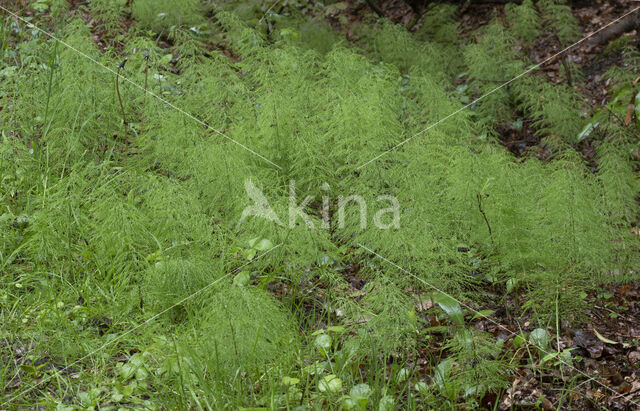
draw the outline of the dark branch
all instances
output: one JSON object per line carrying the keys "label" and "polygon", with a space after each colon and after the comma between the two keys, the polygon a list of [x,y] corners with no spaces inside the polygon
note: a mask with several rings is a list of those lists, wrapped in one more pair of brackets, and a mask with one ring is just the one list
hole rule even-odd
{"label": "dark branch", "polygon": [[383,10],[373,1],[375,0],[366,0],[366,2],[373,11],[381,17],[385,17]]}
{"label": "dark branch", "polygon": [[476,193],[478,205],[479,210],[482,215],[487,226],[491,241],[493,244],[493,239],[491,226],[485,213],[482,206],[482,197],[480,193]]}
{"label": "dark branch", "polygon": [[640,12],[637,12],[632,15],[626,17],[626,18],[602,31],[595,36],[593,38],[590,43],[592,47],[596,45],[601,45],[605,44],[611,39],[640,26]]}

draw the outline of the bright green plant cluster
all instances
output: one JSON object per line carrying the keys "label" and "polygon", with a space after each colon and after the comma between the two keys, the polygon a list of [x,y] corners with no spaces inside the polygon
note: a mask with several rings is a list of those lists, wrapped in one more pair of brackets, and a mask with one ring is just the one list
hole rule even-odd
{"label": "bright green plant cluster", "polygon": [[[482,392],[505,385],[507,369],[498,362],[502,347],[488,336],[464,328],[464,315],[440,300],[458,330],[444,333],[452,359],[434,365],[433,388],[400,366],[389,381],[378,358],[391,361],[420,348],[429,336],[414,299],[434,285],[460,298],[472,298],[483,282],[525,290],[526,308],[545,320],[559,308],[568,316],[580,308],[580,291],[600,283],[637,277],[639,243],[628,227],[638,217],[637,184],[629,155],[628,130],[610,119],[607,137],[599,140],[594,171],[576,149],[584,125],[580,95],[570,85],[552,83],[536,70],[496,91],[496,87],[526,71],[532,64],[512,46],[518,41],[530,43],[551,18],[560,41],[571,41],[576,31],[564,5],[546,0],[507,8],[507,25],[495,19],[467,43],[458,36],[453,5],[430,7],[417,35],[389,22],[371,24],[362,30],[361,49],[346,45],[325,23],[306,22],[296,13],[249,26],[240,16],[239,4],[206,7],[198,1],[135,1],[130,5],[134,23],[120,51],[100,52],[83,20],[58,16],[55,34],[86,57],[7,17],[0,28],[0,50],[4,68],[0,71],[1,297],[14,303],[1,310],[3,321],[20,341],[31,341],[35,355],[68,365],[103,345],[102,332],[113,338],[150,321],[81,365],[88,371],[105,369],[111,383],[82,390],[82,406],[97,405],[106,398],[129,405],[150,391],[176,407],[291,406],[306,402],[362,409],[373,403],[393,408],[395,391],[409,387],[409,401],[418,406],[446,401],[475,403]],[[371,224],[363,230],[357,206],[347,207],[343,230],[333,218],[329,228],[322,228],[320,198],[328,195],[332,214],[338,198],[358,194],[372,203],[381,195],[395,195],[401,207],[400,226],[383,232]],[[497,142],[502,128],[528,118],[548,156],[537,156],[534,149],[517,159]],[[246,192],[248,181],[260,188],[284,225],[253,217],[239,224],[244,207],[251,204]],[[125,2],[90,1],[88,9],[117,33]],[[306,210],[315,228],[287,224],[292,180],[298,201],[313,196]],[[362,262],[363,294],[350,299],[340,268],[353,259]],[[320,302],[297,290],[320,282],[328,285]],[[357,244],[363,244],[412,273],[413,277],[374,258]],[[409,138],[405,144],[361,168],[363,164]],[[370,379],[363,382],[358,361],[370,368]],[[122,355],[128,358],[112,370],[108,359]],[[95,336],[101,315],[112,320]],[[310,321],[308,305],[319,306],[318,317]],[[328,325],[327,330],[311,335],[317,323]],[[460,113],[430,128],[435,123],[459,109]],[[337,322],[350,325],[348,330],[330,327]],[[60,391],[73,392],[69,382]]]}
{"label": "bright green plant cluster", "polygon": [[179,4],[171,0],[137,0],[132,2],[131,11],[134,18],[139,21],[142,27],[151,29],[157,32],[169,29],[174,26],[184,26],[189,27],[204,21],[202,13],[204,9],[198,0],[181,0]]}

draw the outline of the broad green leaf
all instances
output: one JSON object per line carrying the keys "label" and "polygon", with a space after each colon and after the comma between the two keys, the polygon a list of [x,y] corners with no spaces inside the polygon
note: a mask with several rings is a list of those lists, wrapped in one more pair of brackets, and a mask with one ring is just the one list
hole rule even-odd
{"label": "broad green leaf", "polygon": [[547,354],[541,359],[540,364],[543,364],[557,357],[560,354],[557,352],[554,352]]}
{"label": "broad green leaf", "polygon": [[414,389],[419,393],[423,395],[427,394],[429,389],[429,387],[427,383],[423,382],[418,382],[414,385]]}
{"label": "broad green leaf", "polygon": [[128,363],[121,366],[120,371],[120,377],[125,381],[129,379],[134,375],[135,371],[135,367]]}
{"label": "broad green leaf", "polygon": [[408,369],[404,368],[403,368],[399,370],[399,371],[396,375],[395,380],[399,383],[406,381],[409,377],[410,376],[410,372]]}
{"label": "broad green leaf", "polygon": [[449,378],[451,371],[453,363],[453,359],[447,359],[440,362],[437,367],[435,373],[433,381],[436,383],[441,390],[446,390],[446,383]]}
{"label": "broad green leaf", "polygon": [[322,392],[327,392],[334,393],[342,391],[342,380],[333,374],[329,374],[321,379],[318,385],[318,389]]}
{"label": "broad green leaf", "polygon": [[346,410],[350,410],[355,408],[357,404],[356,403],[350,396],[345,396],[343,400],[342,407],[342,409]]}
{"label": "broad green leaf", "polygon": [[466,386],[464,391],[463,396],[466,397],[473,395],[478,395],[485,391],[485,385],[481,383],[480,384],[476,383],[475,384],[469,385]]}
{"label": "broad green leaf", "polygon": [[521,334],[518,334],[513,340],[513,345],[515,348],[519,348],[521,346],[526,342],[526,338]]}
{"label": "broad green leaf", "polygon": [[351,389],[349,394],[351,399],[359,406],[358,408],[363,410],[367,408],[369,402],[369,398],[371,394],[371,389],[369,385],[364,383],[360,383],[362,384],[358,384]]}
{"label": "broad green leaf", "polygon": [[542,350],[547,350],[549,345],[549,338],[545,329],[540,328],[536,328],[530,333],[529,340],[532,344]]}
{"label": "broad green leaf", "polygon": [[576,347],[572,347],[574,348],[568,348],[563,350],[558,357],[558,361],[554,365],[565,364],[572,365],[573,363],[573,358],[571,354],[571,351],[576,349]]}
{"label": "broad green leaf", "polygon": [[381,411],[391,411],[395,410],[395,402],[394,398],[388,395],[385,395],[380,401],[378,406],[378,410]]}
{"label": "broad green leaf", "polygon": [[328,332],[332,332],[340,334],[345,332],[345,327],[343,326],[329,326],[327,329]]}
{"label": "broad green leaf", "polygon": [[273,247],[273,243],[270,240],[266,239],[262,239],[256,244],[254,248],[259,251],[266,251],[272,248]]}
{"label": "broad green leaf", "polygon": [[451,320],[455,323],[459,325],[464,325],[464,316],[459,302],[450,296],[442,293],[437,293],[433,295],[433,299],[447,314]]}
{"label": "broad green leaf", "polygon": [[234,285],[239,287],[243,287],[249,284],[250,280],[250,274],[248,271],[244,270],[240,272],[234,277],[233,282]]}
{"label": "broad green leaf", "polygon": [[137,381],[143,380],[147,378],[149,374],[145,367],[141,366],[137,368],[135,372],[135,377]]}
{"label": "broad green leaf", "polygon": [[247,260],[253,260],[256,255],[257,252],[256,249],[251,248],[253,249],[245,250],[244,253],[244,258]]}
{"label": "broad green leaf", "polygon": [[286,376],[282,378],[282,383],[285,385],[295,385],[299,383],[301,381],[297,378],[295,378]]}
{"label": "broad green leaf", "polygon": [[468,88],[468,84],[461,84],[463,85],[459,85],[456,89],[456,92],[459,94],[463,94]]}
{"label": "broad green leaf", "polygon": [[577,141],[580,142],[586,138],[598,127],[599,123],[598,121],[591,121],[584,127],[578,135],[577,137]]}
{"label": "broad green leaf", "polygon": [[317,361],[312,364],[303,368],[302,371],[307,374],[310,375],[315,375],[324,372],[327,367],[327,363],[325,362],[321,362]]}
{"label": "broad green leaf", "polygon": [[324,353],[328,352],[331,346],[332,341],[330,336],[326,334],[320,334],[315,338],[314,345],[323,353]]}
{"label": "broad green leaf", "polygon": [[80,399],[81,404],[88,406],[91,402],[91,399],[89,393],[85,392],[79,392],[78,395],[79,401]]}
{"label": "broad green leaf", "polygon": [[371,394],[371,389],[369,385],[365,383],[361,383],[356,385],[351,389],[349,394],[351,397],[355,399],[360,398],[368,398]]}

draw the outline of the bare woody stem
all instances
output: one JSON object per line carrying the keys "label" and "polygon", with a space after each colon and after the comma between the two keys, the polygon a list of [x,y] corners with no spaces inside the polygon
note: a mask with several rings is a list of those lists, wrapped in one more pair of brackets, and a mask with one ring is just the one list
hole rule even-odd
{"label": "bare woody stem", "polygon": [[366,0],[366,2],[371,9],[380,17],[384,18],[385,16],[384,11],[376,4],[374,0]]}
{"label": "bare woody stem", "polygon": [[144,89],[144,93],[143,108],[146,104],[146,100],[148,85],[148,79],[149,59],[149,51],[145,50],[144,56],[145,62],[145,68],[144,72],[145,74]]}
{"label": "bare woody stem", "polygon": [[493,244],[493,239],[492,230],[489,222],[485,212],[484,211],[482,205],[482,197],[480,193],[476,193],[477,201],[479,210],[482,215],[487,226],[491,241]]}
{"label": "bare woody stem", "polygon": [[120,70],[124,67],[124,63],[127,61],[125,59],[118,67],[118,69],[116,73],[116,79],[115,84],[116,92],[120,106],[123,120],[125,137],[127,134],[127,123],[125,111],[124,107],[119,88],[119,80],[120,74],[119,76]]}

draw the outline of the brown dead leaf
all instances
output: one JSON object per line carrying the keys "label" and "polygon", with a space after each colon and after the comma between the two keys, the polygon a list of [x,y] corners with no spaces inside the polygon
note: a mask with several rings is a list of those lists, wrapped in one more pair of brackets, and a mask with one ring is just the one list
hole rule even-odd
{"label": "brown dead leaf", "polygon": [[513,402],[511,397],[511,393],[508,394],[510,395],[505,395],[503,400],[501,404],[503,409],[511,409],[512,405],[513,407]]}
{"label": "brown dead leaf", "polygon": [[625,383],[618,388],[618,392],[621,394],[627,394],[631,391],[632,385],[628,384],[629,383]]}
{"label": "brown dead leaf", "polygon": [[631,102],[628,106],[624,122],[625,127],[626,126],[630,123],[635,109],[635,105],[632,103]]}
{"label": "brown dead leaf", "polygon": [[418,302],[416,305],[419,311],[426,311],[430,309],[434,306],[433,302],[430,297],[424,296],[418,296]]}
{"label": "brown dead leaf", "polygon": [[512,385],[512,391],[515,391],[516,387],[520,384],[521,380],[520,378],[515,378]]}
{"label": "brown dead leaf", "polygon": [[631,388],[628,393],[628,395],[623,399],[629,403],[631,403],[631,401],[634,401],[634,396],[635,398],[637,394],[640,389],[640,381],[635,381],[631,383]]}
{"label": "brown dead leaf", "polygon": [[600,341],[591,333],[589,331],[577,330],[573,339],[574,345],[582,348],[588,352],[590,357],[596,359],[601,357],[604,349],[604,344]]}
{"label": "brown dead leaf", "polygon": [[541,403],[541,405],[544,410],[551,411],[555,411],[556,409],[552,403],[548,398],[544,397],[543,396]]}

